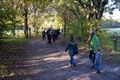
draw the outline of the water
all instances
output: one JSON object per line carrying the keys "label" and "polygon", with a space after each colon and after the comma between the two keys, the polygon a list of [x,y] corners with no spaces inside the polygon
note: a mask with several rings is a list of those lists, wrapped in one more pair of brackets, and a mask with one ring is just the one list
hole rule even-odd
{"label": "water", "polygon": [[119,36],[120,34],[120,28],[108,28],[104,30],[108,30],[106,31],[112,35],[116,32]]}
{"label": "water", "polygon": [[[108,30],[106,31],[111,35],[113,35],[116,31],[117,35],[119,35],[120,37],[120,28],[108,28],[104,30]],[[120,45],[120,38],[118,38],[117,41],[117,46],[119,49]]]}

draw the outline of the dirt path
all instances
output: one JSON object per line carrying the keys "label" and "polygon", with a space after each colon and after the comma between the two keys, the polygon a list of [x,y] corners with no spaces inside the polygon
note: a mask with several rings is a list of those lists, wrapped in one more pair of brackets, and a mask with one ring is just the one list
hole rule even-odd
{"label": "dirt path", "polygon": [[35,39],[30,41],[28,46],[26,46],[26,50],[25,53],[22,53],[23,55],[21,59],[20,60],[21,62],[16,65],[13,66],[19,69],[19,68],[25,71],[23,74],[15,75],[9,77],[5,77],[2,79],[0,80],[120,80],[120,65],[111,64],[111,63],[104,62],[103,65],[102,73],[99,75],[95,73],[97,72],[93,69],[91,69],[91,63],[86,54],[81,52],[81,53],[76,56],[77,68],[75,70],[70,68],[69,65],[69,58],[68,54],[64,52],[64,48],[63,43],[59,41],[55,44],[50,45],[46,44],[46,41],[42,41],[39,39]]}

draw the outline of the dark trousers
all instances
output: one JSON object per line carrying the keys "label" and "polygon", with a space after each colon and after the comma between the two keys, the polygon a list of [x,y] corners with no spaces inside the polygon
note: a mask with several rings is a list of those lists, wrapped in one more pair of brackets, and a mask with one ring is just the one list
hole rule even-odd
{"label": "dark trousers", "polygon": [[47,35],[48,43],[49,44],[53,43],[51,41],[51,35]]}
{"label": "dark trousers", "polygon": [[89,57],[93,63],[94,66],[95,58],[95,54],[93,50],[90,50],[89,55]]}
{"label": "dark trousers", "polygon": [[70,57],[70,62],[71,66],[75,66],[76,65],[74,59],[74,53],[69,53]]}
{"label": "dark trousers", "polygon": [[43,35],[42,38],[44,41],[46,39],[45,35]]}
{"label": "dark trousers", "polygon": [[53,36],[53,41],[55,44],[56,38],[56,36]]}

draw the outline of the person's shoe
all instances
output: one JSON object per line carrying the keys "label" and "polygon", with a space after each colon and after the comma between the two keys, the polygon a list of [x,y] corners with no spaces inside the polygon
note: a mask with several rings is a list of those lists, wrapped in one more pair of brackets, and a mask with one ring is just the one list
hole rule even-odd
{"label": "person's shoe", "polygon": [[72,68],[76,67],[76,65],[74,64],[72,64],[71,67]]}
{"label": "person's shoe", "polygon": [[98,71],[96,72],[99,74],[102,72]]}
{"label": "person's shoe", "polygon": [[93,65],[91,68],[95,68]]}
{"label": "person's shoe", "polygon": [[76,67],[76,64],[72,65],[75,67]]}
{"label": "person's shoe", "polygon": [[71,65],[72,70],[77,70],[76,64],[72,65],[74,64]]}
{"label": "person's shoe", "polygon": [[75,66],[71,64],[71,68],[73,68]]}

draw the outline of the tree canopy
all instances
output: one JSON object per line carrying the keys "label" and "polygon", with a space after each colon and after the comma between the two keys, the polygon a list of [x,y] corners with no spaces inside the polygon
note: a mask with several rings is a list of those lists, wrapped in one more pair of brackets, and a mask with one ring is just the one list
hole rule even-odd
{"label": "tree canopy", "polygon": [[[79,28],[81,33],[87,34],[89,30],[94,29],[94,27],[98,25],[103,15],[104,11],[108,11],[116,9],[120,9],[120,1],[118,0],[111,0],[112,2],[111,6],[106,6],[108,2],[108,0],[1,0],[0,3],[0,37],[2,38],[5,33],[6,35],[6,30],[8,33],[8,31],[15,35],[15,30],[18,29],[22,29],[24,30],[25,36],[27,39],[29,36],[30,30],[33,30],[37,36],[38,34],[40,29],[46,28],[44,26],[48,27],[52,26],[60,27],[64,29],[64,33],[66,33],[66,30],[69,28],[70,30],[70,27],[66,27],[69,26],[71,26],[75,24],[76,24],[76,27],[74,28]],[[18,26],[22,26],[24,28],[19,28]]]}

